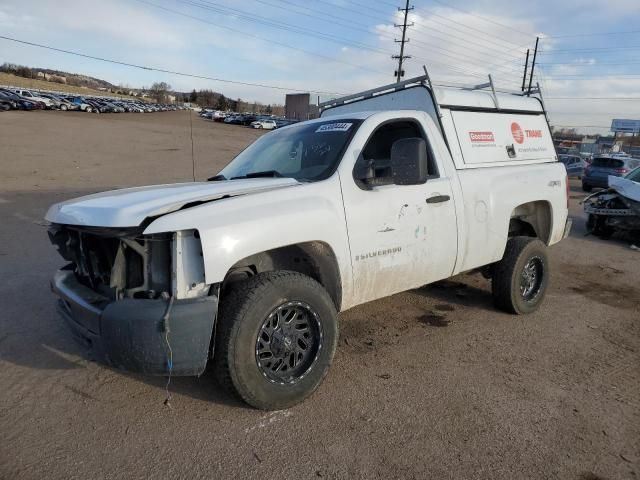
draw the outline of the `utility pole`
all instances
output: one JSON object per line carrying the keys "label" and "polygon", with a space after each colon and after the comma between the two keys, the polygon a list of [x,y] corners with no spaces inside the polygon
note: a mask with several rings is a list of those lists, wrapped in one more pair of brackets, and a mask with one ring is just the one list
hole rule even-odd
{"label": "utility pole", "polygon": [[531,91],[532,83],[534,72],[536,61],[538,49],[539,39],[539,37],[536,37],[536,41],[533,58],[531,67],[531,71],[530,76],[528,88],[528,95],[530,95]]}
{"label": "utility pole", "polygon": [[407,23],[409,11],[413,10],[415,7],[409,7],[409,0],[406,0],[405,7],[403,8],[398,8],[398,11],[404,11],[404,19],[403,24],[394,24],[395,27],[402,27],[402,40],[395,40],[395,42],[401,44],[400,51],[400,55],[393,55],[392,59],[398,59],[398,67],[395,73],[396,78],[398,83],[401,81],[402,76],[404,76],[403,63],[405,59],[411,58],[411,56],[404,54],[404,50],[405,44],[409,42],[409,39],[406,38],[406,33],[407,27],[413,26],[415,24],[413,22],[409,24]]}
{"label": "utility pole", "polygon": [[526,80],[528,68],[529,58],[530,53],[530,49],[527,49],[525,65],[522,83],[522,92],[526,91],[525,90]]}

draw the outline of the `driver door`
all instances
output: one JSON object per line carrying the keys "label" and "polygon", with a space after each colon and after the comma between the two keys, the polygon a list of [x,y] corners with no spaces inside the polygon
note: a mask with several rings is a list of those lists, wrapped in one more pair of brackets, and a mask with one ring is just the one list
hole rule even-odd
{"label": "driver door", "polygon": [[[375,178],[367,187],[353,177],[341,178],[350,246],[353,275],[353,305],[390,295],[449,277],[453,271],[457,253],[457,226],[450,179],[445,176],[444,170],[430,147],[421,122],[411,118],[386,122],[376,128],[362,148],[362,153],[356,163],[355,173],[361,170],[358,163],[374,161]],[[393,181],[390,163],[392,145],[398,139],[421,137],[427,141],[428,161],[429,168],[427,182],[416,185],[395,185]]]}

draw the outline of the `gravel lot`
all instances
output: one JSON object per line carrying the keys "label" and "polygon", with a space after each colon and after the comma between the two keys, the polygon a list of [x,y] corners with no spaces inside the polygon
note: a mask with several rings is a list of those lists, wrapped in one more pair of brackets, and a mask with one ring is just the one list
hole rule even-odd
{"label": "gravel lot", "polygon": [[[49,204],[82,194],[118,187],[191,180],[190,113],[182,111],[151,114],[94,115],[71,112],[10,112],[0,114],[0,271],[4,277],[0,287],[0,479],[190,478],[318,478],[631,479],[640,477],[640,255],[623,240],[602,241],[585,235],[577,182],[572,191],[574,230],[570,238],[551,249],[553,275],[547,301],[538,313],[525,317],[508,316],[493,309],[487,280],[468,275],[357,307],[341,315],[341,338],[334,365],[320,390],[305,403],[289,410],[269,413],[253,410],[224,395],[208,372],[200,378],[177,378],[172,383],[172,409],[164,405],[164,380],[120,373],[88,361],[56,316],[47,281],[62,261],[48,242],[43,217]],[[259,133],[245,128],[206,122],[192,115],[196,179],[212,176]]]}

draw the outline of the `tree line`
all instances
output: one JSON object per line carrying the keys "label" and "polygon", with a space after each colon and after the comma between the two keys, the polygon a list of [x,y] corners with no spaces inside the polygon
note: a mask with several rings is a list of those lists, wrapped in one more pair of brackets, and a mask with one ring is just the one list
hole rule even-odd
{"label": "tree line", "polygon": [[240,98],[232,99],[220,93],[209,90],[202,90],[196,91],[195,89],[189,94],[184,96],[187,98],[184,101],[196,104],[202,107],[212,108],[223,111],[248,112],[264,114],[284,115],[284,106],[275,104],[266,104],[255,101],[251,102],[245,101]]}

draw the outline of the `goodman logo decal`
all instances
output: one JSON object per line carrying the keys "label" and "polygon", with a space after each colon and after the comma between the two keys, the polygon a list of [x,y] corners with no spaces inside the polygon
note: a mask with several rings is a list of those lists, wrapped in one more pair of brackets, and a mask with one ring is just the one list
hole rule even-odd
{"label": "goodman logo decal", "polygon": [[489,142],[487,143],[495,142],[494,133],[492,132],[471,131],[469,134],[471,142]]}
{"label": "goodman logo decal", "polygon": [[526,138],[543,138],[542,130],[537,129],[535,130],[527,129],[523,130],[519,124],[514,121],[511,125],[511,132],[515,142],[519,144],[523,144]]}

